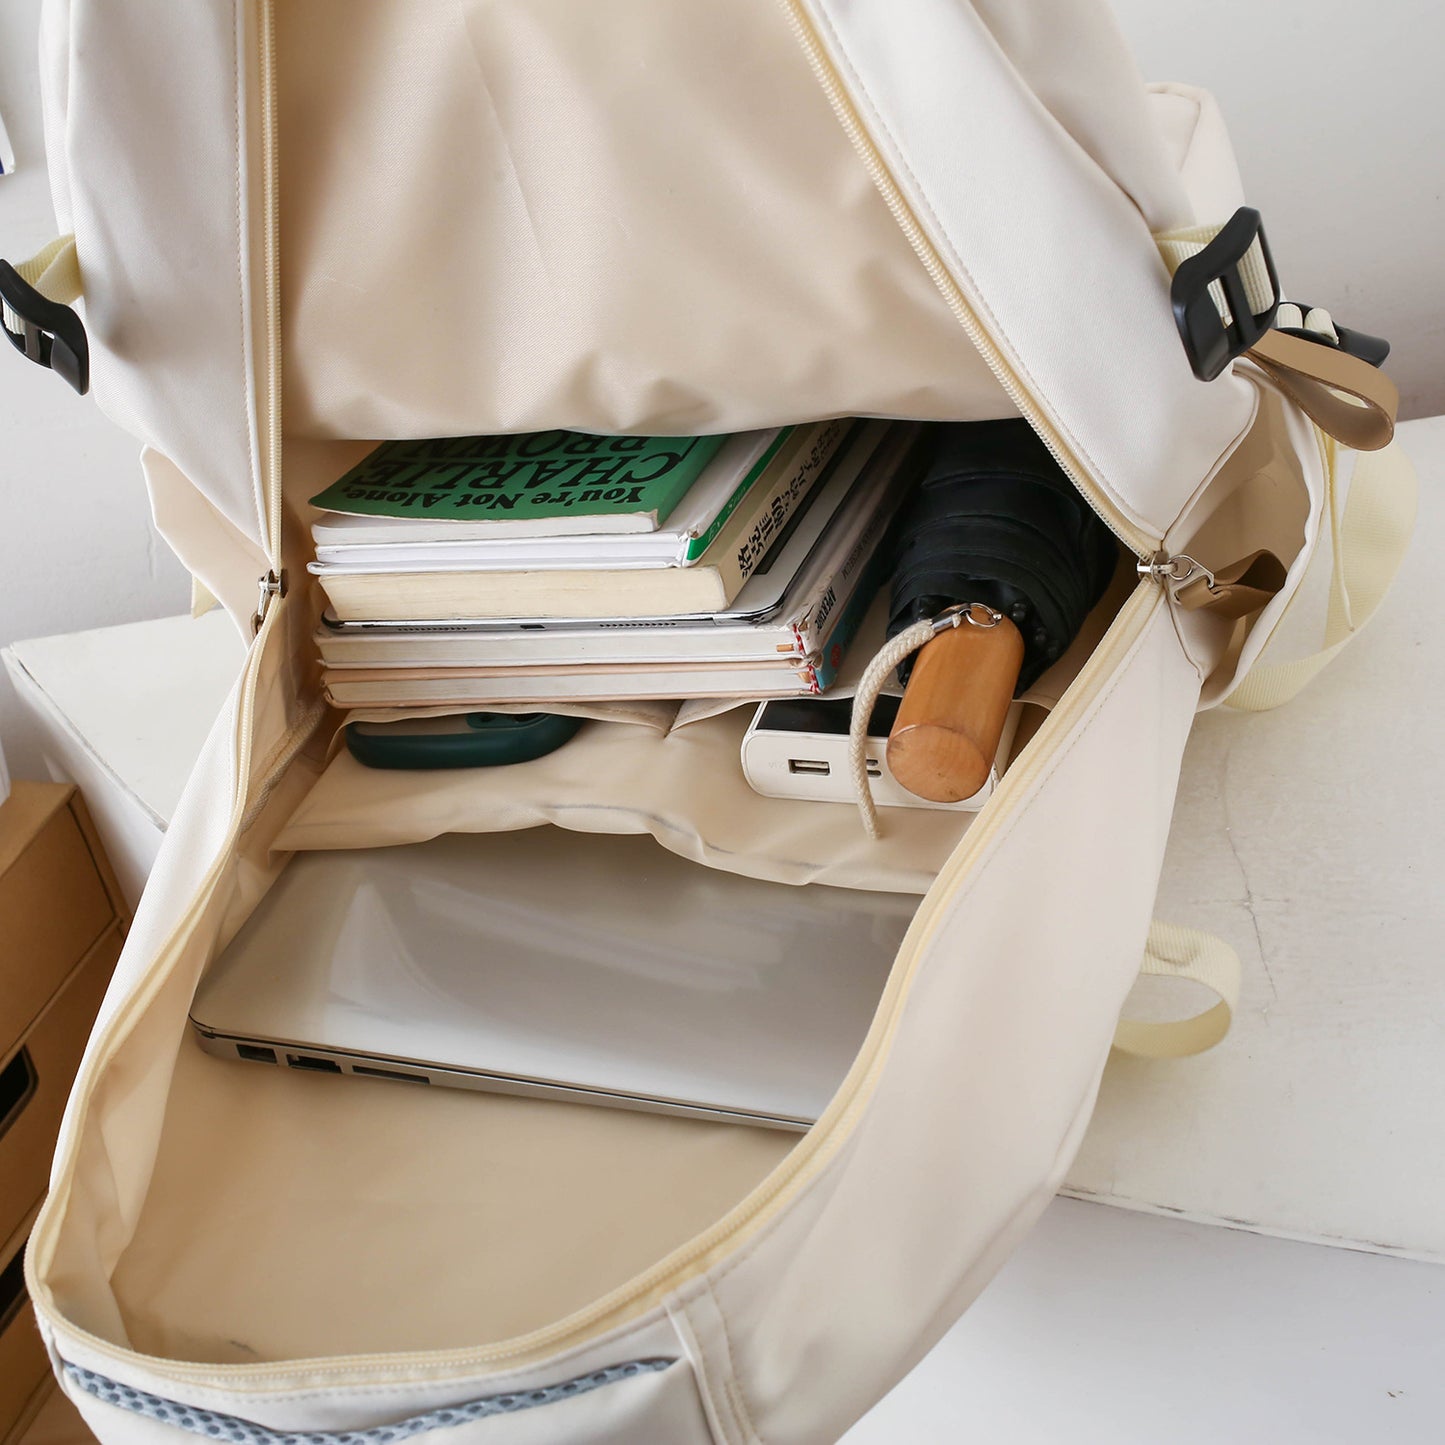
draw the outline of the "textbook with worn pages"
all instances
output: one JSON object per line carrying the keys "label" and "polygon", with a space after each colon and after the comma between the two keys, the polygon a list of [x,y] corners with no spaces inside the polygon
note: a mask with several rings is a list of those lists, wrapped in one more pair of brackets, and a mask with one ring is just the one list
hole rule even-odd
{"label": "textbook with worn pages", "polygon": [[685,525],[645,537],[604,535],[476,537],[457,542],[399,540],[379,546],[328,542],[312,566],[339,620],[433,620],[454,618],[567,617],[616,618],[718,611],[730,605],[790,520],[808,498],[854,423],[836,420],[782,429],[778,434],[748,433],[721,440],[706,468],[675,507],[685,513]]}

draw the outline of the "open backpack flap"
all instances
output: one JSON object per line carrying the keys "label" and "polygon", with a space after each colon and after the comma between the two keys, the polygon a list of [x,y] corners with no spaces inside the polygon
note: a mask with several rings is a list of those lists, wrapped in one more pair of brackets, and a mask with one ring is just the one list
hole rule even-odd
{"label": "open backpack flap", "polygon": [[[1119,1043],[1152,1055],[1206,1048],[1228,1027],[1231,955],[1201,934],[1149,923],[1181,754],[1198,706],[1283,701],[1374,611],[1410,529],[1412,481],[1393,447],[1350,460],[1316,422],[1371,447],[1388,438],[1388,386],[1318,319],[1271,332],[1278,292],[1253,231],[1225,276],[1179,289],[1243,199],[1222,122],[1202,92],[1141,85],[1107,15],[1092,3],[619,0],[366,0],[48,0],[42,46],[57,213],[72,240],[7,284],[5,330],[38,360],[54,360],[140,438],[156,523],[198,580],[256,639],[168,832],[73,1094],[26,1276],[63,1384],[101,1439],[392,1442],[441,1431],[475,1441],[832,1441],[920,1358],[991,1277],[1055,1192],[1085,1127],[1123,999],[1140,968],[1204,979],[1226,1000],[1182,1031],[1128,1024]],[[1120,577],[1083,640],[1033,690],[1048,715],[978,815],[922,814],[874,841],[829,810],[752,796],[736,772],[737,718],[714,716],[669,733],[612,718],[536,765],[442,781],[350,767],[316,681],[306,499],[381,437],[554,428],[717,432],[839,414],[971,420],[1023,413],[1120,541]],[[212,1060],[187,1035],[195,981],[299,849],[397,844],[540,824],[644,834],[699,863],[771,878],[923,893],[863,1048],[824,1116],[803,1135],[503,1096],[345,1084]],[[1337,567],[1324,654],[1250,675],[1326,532]],[[1181,294],[1209,304],[1183,317],[1201,338],[1192,372],[1174,315]],[[1258,552],[1278,558],[1280,575],[1244,606]],[[1209,381],[1210,326],[1238,341],[1256,320]],[[83,281],[84,329],[61,315]]]}

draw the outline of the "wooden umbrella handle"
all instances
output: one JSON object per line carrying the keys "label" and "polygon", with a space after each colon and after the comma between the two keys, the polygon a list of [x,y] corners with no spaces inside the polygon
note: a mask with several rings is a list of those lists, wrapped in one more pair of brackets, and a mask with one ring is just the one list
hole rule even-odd
{"label": "wooden umbrella handle", "polygon": [[993,620],[983,626],[966,620],[929,640],[918,654],[885,751],[893,778],[914,795],[935,802],[957,802],[974,796],[988,781],[1024,658],[1024,641],[1016,625],[1007,617],[989,614]]}

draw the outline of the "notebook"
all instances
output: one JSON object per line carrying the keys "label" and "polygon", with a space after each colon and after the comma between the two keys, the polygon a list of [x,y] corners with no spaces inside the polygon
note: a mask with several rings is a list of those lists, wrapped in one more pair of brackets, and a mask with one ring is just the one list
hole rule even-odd
{"label": "notebook", "polygon": [[[316,539],[334,544],[385,544],[441,538],[478,539],[523,535],[649,533],[661,525],[708,472],[724,485],[719,504],[730,496],[762,448],[742,460],[742,468],[713,465],[720,451],[728,451],[730,463],[755,440],[767,445],[771,438],[765,432],[736,437],[611,437],[562,431],[510,435],[397,440],[383,443],[310,502],[326,512],[315,526]],[[702,486],[702,495],[711,495],[716,486]]]}
{"label": "notebook", "polygon": [[[878,586],[881,540],[907,488],[917,480],[910,459],[918,428],[871,422],[820,490],[816,505],[828,524],[788,582],[778,609],[762,616],[720,614],[690,618],[576,622],[507,622],[490,625],[446,624],[345,624],[325,615],[314,637],[323,661],[333,674],[360,667],[497,667],[510,665],[677,664],[690,662],[805,661],[815,653],[827,657],[852,634],[837,628],[857,593]],[[744,604],[753,586],[751,582],[737,601]]]}
{"label": "notebook", "polygon": [[[776,538],[812,492],[851,426],[841,419],[787,429],[748,467],[729,467],[730,482],[744,495],[701,533],[665,531],[648,538],[583,536],[514,538],[371,549],[345,548],[345,561],[319,560],[310,564],[337,615],[345,619],[495,617],[539,615],[621,617],[708,612],[729,606]],[[665,550],[649,559],[636,551],[662,542]],[[731,454],[732,441],[719,452],[715,467]],[[756,448],[755,433],[736,439]]]}
{"label": "notebook", "polygon": [[[449,835],[414,846],[303,855],[295,859],[203,979],[191,1009],[192,1024],[203,1049],[240,1063],[387,1082],[396,1087],[459,1087],[794,1129],[806,1128],[823,1111],[861,1045],[917,902],[917,896],[761,882],[691,864],[646,837],[580,834],[544,827],[511,834]],[[334,1076],[334,1087],[363,1086]]]}
{"label": "notebook", "polygon": [[625,619],[598,619],[581,614],[568,618],[517,614],[506,618],[342,620],[332,611],[323,615],[326,625],[341,634],[355,636],[367,632],[401,632],[435,636],[473,631],[570,630],[598,627],[677,627],[689,625],[750,626],[779,621],[790,589],[834,517],[852,494],[868,452],[866,435],[860,448],[849,447],[817,488],[810,492],[729,608],[690,615],[663,614]]}

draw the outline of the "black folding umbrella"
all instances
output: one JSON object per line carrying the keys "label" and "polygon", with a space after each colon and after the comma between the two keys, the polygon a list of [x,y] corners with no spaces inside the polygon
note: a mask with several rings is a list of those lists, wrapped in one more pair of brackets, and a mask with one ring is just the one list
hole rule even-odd
{"label": "black folding umbrella", "polygon": [[889,636],[894,638],[922,620],[936,620],[938,634],[899,669],[907,688],[888,746],[889,767],[898,781],[921,797],[950,802],[976,794],[988,777],[1010,702],[1065,652],[1107,587],[1119,554],[1113,535],[1083,499],[1026,420],[938,425],[932,460],[894,530]]}

